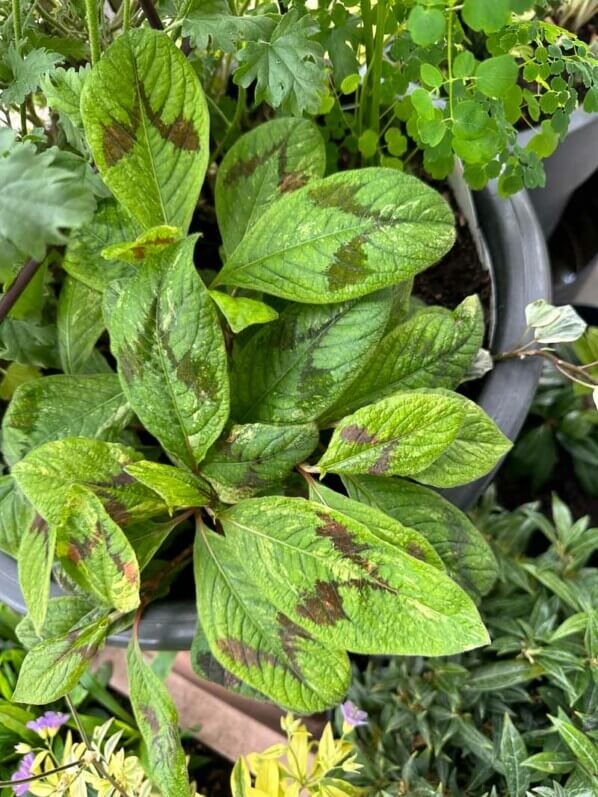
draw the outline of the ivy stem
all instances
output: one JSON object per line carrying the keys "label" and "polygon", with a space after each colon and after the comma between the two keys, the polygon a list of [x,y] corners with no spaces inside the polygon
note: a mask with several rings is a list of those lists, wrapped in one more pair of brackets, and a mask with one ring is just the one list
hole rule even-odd
{"label": "ivy stem", "polygon": [[101,55],[97,0],[85,0],[86,13],[86,17],[91,55],[92,66],[99,61]]}
{"label": "ivy stem", "polygon": [[123,32],[127,32],[130,28],[131,10],[131,0],[123,0],[123,20],[122,24],[123,28]]}
{"label": "ivy stem", "polygon": [[[20,0],[12,0],[12,9],[13,25],[15,41],[15,46],[18,53],[21,53],[22,27],[21,4]],[[24,100],[20,105],[20,115],[21,133],[23,137],[27,134],[27,122],[26,103]]]}
{"label": "ivy stem", "polygon": [[163,24],[152,0],[140,0],[140,5],[149,24],[153,28],[157,30],[163,30],[164,28]]}
{"label": "ivy stem", "polygon": [[0,323],[4,320],[16,302],[33,278],[43,261],[38,261],[31,259],[23,267],[13,282],[0,300]]}

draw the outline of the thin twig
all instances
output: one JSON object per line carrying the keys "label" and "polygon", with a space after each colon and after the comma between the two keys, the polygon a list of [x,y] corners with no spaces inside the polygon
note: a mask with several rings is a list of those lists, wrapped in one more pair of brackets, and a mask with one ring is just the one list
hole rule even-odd
{"label": "thin twig", "polygon": [[139,0],[139,3],[147,20],[152,28],[159,30],[163,30],[164,28],[163,24],[153,3],[152,0]]}
{"label": "thin twig", "polygon": [[41,265],[42,261],[38,261],[31,259],[23,267],[13,282],[0,300],[0,323],[4,320],[16,302],[32,280]]}
{"label": "thin twig", "polygon": [[32,783],[36,781],[77,766],[81,766],[85,763],[82,758],[78,761],[69,763],[41,773],[36,775],[32,775],[28,777],[20,779],[13,779],[6,781],[0,781],[0,788],[13,787],[20,784]]}

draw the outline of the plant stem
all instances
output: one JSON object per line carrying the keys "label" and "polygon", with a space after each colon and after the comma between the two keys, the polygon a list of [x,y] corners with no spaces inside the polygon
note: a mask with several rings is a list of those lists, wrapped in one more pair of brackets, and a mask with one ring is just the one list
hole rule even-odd
{"label": "plant stem", "polygon": [[361,0],[361,13],[363,22],[366,53],[366,63],[369,64],[373,57],[374,43],[372,13],[371,4],[370,0]]}
{"label": "plant stem", "polygon": [[0,323],[4,320],[16,302],[35,275],[42,262],[31,259],[24,266],[6,292],[0,300]]}
{"label": "plant stem", "polygon": [[382,76],[382,68],[384,52],[384,32],[386,17],[386,0],[378,0],[376,18],[376,28],[373,59],[372,84],[372,95],[369,125],[371,129],[378,133],[380,124],[380,100]]}
{"label": "plant stem", "polygon": [[15,786],[21,784],[31,783],[54,774],[70,769],[76,766],[81,766],[84,762],[82,758],[78,761],[69,763],[41,773],[37,775],[33,775],[29,777],[21,779],[17,779],[6,781],[0,781],[0,788],[6,788]]}
{"label": "plant stem", "polygon": [[240,124],[245,108],[246,94],[246,89],[239,86],[236,106],[234,115],[229,127],[225,135],[213,154],[211,161],[215,162],[225,148],[229,144],[230,140],[238,128]]}
{"label": "plant stem", "polygon": [[586,372],[585,367],[576,365],[560,358],[551,352],[544,349],[526,349],[522,348],[513,351],[501,354],[495,358],[497,361],[511,359],[523,359],[534,356],[538,356],[548,360],[562,374],[573,381],[581,385],[590,389],[598,386],[598,380],[594,378]]}
{"label": "plant stem", "polygon": [[453,85],[452,62],[452,45],[453,25],[454,17],[453,8],[449,7],[448,11],[447,30],[447,60],[448,82],[448,86],[449,112],[451,120],[453,119]]}
{"label": "plant stem", "polygon": [[163,24],[153,3],[152,0],[140,0],[140,5],[149,24],[153,28],[159,30],[163,30],[164,28]]}
{"label": "plant stem", "polygon": [[[21,4],[20,0],[12,0],[12,8],[13,26],[15,42],[15,46],[18,53],[21,51],[22,29]],[[20,117],[21,133],[23,137],[27,134],[27,124],[26,101],[23,101],[20,105]]]}
{"label": "plant stem", "polygon": [[122,24],[124,33],[128,31],[130,27],[131,9],[131,0],[123,0],[123,20]]}
{"label": "plant stem", "polygon": [[86,14],[86,18],[91,55],[92,66],[99,61],[101,53],[98,17],[98,9],[97,0],[85,0]]}

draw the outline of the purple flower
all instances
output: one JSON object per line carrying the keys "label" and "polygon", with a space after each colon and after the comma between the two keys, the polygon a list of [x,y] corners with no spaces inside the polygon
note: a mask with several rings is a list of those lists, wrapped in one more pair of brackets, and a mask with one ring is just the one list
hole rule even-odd
{"label": "purple flower", "polygon": [[366,725],[368,721],[368,716],[367,712],[358,708],[352,701],[348,700],[341,704],[341,711],[346,724],[352,727],[356,727]]}
{"label": "purple flower", "polygon": [[[11,778],[12,782],[32,777],[32,768],[35,758],[35,753],[29,753],[22,758],[18,770],[14,772]],[[14,792],[18,797],[27,793],[29,789],[29,783],[22,783],[11,786]]]}
{"label": "purple flower", "polygon": [[69,719],[69,715],[62,713],[51,711],[46,712],[36,720],[27,722],[26,727],[31,730],[36,732],[41,738],[53,737],[58,731]]}

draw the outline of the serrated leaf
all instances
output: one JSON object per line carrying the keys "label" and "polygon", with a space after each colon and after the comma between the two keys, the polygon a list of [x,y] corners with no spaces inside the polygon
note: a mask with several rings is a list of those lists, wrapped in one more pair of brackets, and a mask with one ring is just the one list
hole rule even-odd
{"label": "serrated leaf", "polygon": [[54,163],[58,150],[50,149],[38,154],[29,143],[17,144],[6,156],[0,158],[0,183],[3,188],[0,198],[0,246],[5,247],[13,245],[26,255],[41,261],[48,244],[66,244],[65,229],[80,226],[91,218],[95,205],[93,194],[75,173]]}
{"label": "serrated leaf", "polygon": [[259,421],[281,423],[299,423],[314,420],[324,414],[364,365],[384,332],[391,308],[390,292],[379,292],[361,300],[330,305],[289,305],[280,315],[279,319],[255,333],[244,347],[233,351],[231,379],[232,416],[239,421]]}
{"label": "serrated leaf", "polygon": [[306,186],[282,197],[267,209],[231,255],[215,282],[261,291],[294,301],[324,303],[358,297],[384,287],[405,281],[429,266],[449,250],[454,240],[454,228],[452,212],[441,195],[415,178],[393,169],[369,168],[342,172],[310,183]]}
{"label": "serrated leaf", "polygon": [[484,332],[484,323],[482,307],[477,296],[469,296],[452,312],[439,308],[421,310],[406,322],[397,326],[381,340],[371,357],[367,367],[347,389],[326,416],[336,419],[358,408],[374,402],[400,390],[423,388],[456,388],[466,372],[482,343]]}
{"label": "serrated leaf", "polygon": [[258,423],[243,425],[234,425],[226,430],[222,438],[211,448],[201,466],[201,474],[208,480],[222,500],[229,503],[234,503],[282,482],[295,466],[306,459],[316,447],[319,439],[317,426],[312,423],[300,425],[272,425]]}
{"label": "serrated leaf", "polygon": [[194,47],[205,50],[209,47],[213,50],[221,50],[227,53],[234,52],[239,43],[251,41],[268,40],[276,26],[275,18],[268,15],[258,13],[236,16],[231,13],[227,0],[195,0],[192,9],[183,20],[182,30],[183,36],[189,37]]}
{"label": "serrated leaf", "polygon": [[109,620],[104,614],[80,628],[41,642],[28,652],[23,662],[16,687],[12,698],[14,702],[41,705],[53,702],[71,691],[88,668],[90,662],[104,643],[109,627]]}
{"label": "serrated leaf", "polygon": [[68,576],[99,603],[126,613],[137,608],[140,602],[139,593],[140,581],[138,564],[132,547],[124,533],[108,514],[99,498],[88,488],[75,485],[71,488],[57,531],[57,554]]}
{"label": "serrated leaf", "polygon": [[431,544],[423,536],[413,529],[404,525],[384,512],[372,506],[347,497],[332,490],[321,483],[310,478],[309,485],[309,499],[341,512],[366,526],[371,533],[382,541],[391,544],[408,555],[425,562],[436,568],[444,571],[445,567],[442,560]]}
{"label": "serrated leaf", "polygon": [[120,445],[86,438],[68,438],[48,443],[33,450],[22,460],[15,465],[12,472],[16,482],[31,503],[48,522],[54,525],[59,524],[71,487],[75,484],[87,486],[100,498],[113,520],[120,524],[154,517],[165,513],[167,507],[156,494],[125,472],[125,467],[143,458],[133,449]]}
{"label": "serrated leaf", "polygon": [[231,253],[268,207],[281,196],[305,185],[310,179],[323,177],[326,165],[326,157],[324,141],[316,126],[308,120],[293,118],[282,118],[265,122],[239,138],[227,152],[218,170],[215,191],[215,200],[218,223],[226,251]]}
{"label": "serrated leaf", "polygon": [[313,38],[320,28],[308,13],[301,17],[299,9],[291,9],[282,16],[268,40],[251,41],[236,54],[239,64],[234,75],[234,82],[247,89],[255,80],[255,98],[258,103],[265,100],[272,108],[279,108],[294,116],[300,116],[304,110],[315,115],[319,109],[326,76],[322,46]]}
{"label": "serrated leaf", "polygon": [[509,797],[524,797],[530,784],[530,774],[528,769],[522,765],[528,755],[524,740],[506,712],[503,720],[503,727],[500,742],[500,759],[504,769],[504,775],[507,785]]}
{"label": "serrated leaf", "polygon": [[116,39],[89,74],[81,95],[81,112],[88,142],[100,174],[114,195],[144,228],[165,224],[187,230],[207,168],[209,153],[209,117],[205,97],[197,76],[185,57],[164,32],[143,28],[129,31]]}
{"label": "serrated leaf", "polygon": [[88,363],[96,343],[104,328],[101,297],[100,293],[68,275],[62,287],[58,304],[57,321],[59,355],[62,368],[67,375],[81,373]]}
{"label": "serrated leaf", "polygon": [[11,475],[0,476],[0,549],[11,556],[17,557],[23,532],[31,525],[36,511],[18,488]]}
{"label": "serrated leaf", "polygon": [[76,626],[94,608],[92,603],[86,598],[75,595],[65,595],[51,599],[48,603],[46,615],[43,623],[38,632],[35,628],[30,615],[25,616],[16,627],[16,633],[20,642],[25,648],[29,649],[34,647],[44,640],[64,635]]}
{"label": "serrated leaf", "polygon": [[253,325],[270,323],[278,318],[278,312],[265,303],[245,297],[233,297],[219,290],[209,291],[210,296],[215,303],[234,333],[238,333]]}
{"label": "serrated leaf", "polygon": [[127,466],[125,470],[138,481],[158,494],[172,513],[175,508],[194,507],[204,506],[209,502],[211,495],[210,487],[205,481],[194,475],[175,467],[150,461],[140,461]]}
{"label": "serrated leaf", "polygon": [[9,86],[0,93],[0,101],[6,105],[23,103],[29,94],[37,90],[44,76],[52,72],[55,66],[63,60],[61,56],[56,53],[50,52],[43,48],[32,49],[24,55],[20,54],[16,46],[11,43],[8,48],[5,58],[5,63],[9,66],[12,73],[12,79],[9,83]]}
{"label": "serrated leaf", "polygon": [[179,737],[177,711],[165,685],[159,677],[145,661],[137,642],[134,637],[129,644],[127,654],[127,663],[129,683],[129,692],[134,715],[148,752],[150,776],[165,797],[189,797],[190,791],[185,756]]}
{"label": "serrated leaf", "polygon": [[39,514],[35,514],[34,518],[27,528],[22,531],[18,555],[18,572],[19,584],[30,617],[35,628],[40,629],[44,621],[48,605],[51,574],[56,542],[56,530],[54,526],[50,526]]}
{"label": "serrated leaf", "polygon": [[108,261],[102,257],[102,252],[107,246],[120,242],[134,240],[142,229],[125,210],[122,206],[111,198],[100,202],[92,219],[71,235],[62,265],[68,274],[94,290],[103,292],[111,280],[120,278],[131,271],[130,266],[120,261]]}
{"label": "serrated leaf", "polygon": [[201,527],[197,533],[194,559],[198,609],[212,653],[224,667],[251,686],[281,705],[302,713],[312,713],[338,703],[346,693],[349,683],[350,667],[347,655],[339,650],[330,650],[311,636],[308,632],[270,604],[252,582],[245,569],[235,558],[233,549],[227,540]]}
{"label": "serrated leaf", "polygon": [[166,253],[146,260],[140,270],[127,281],[111,307],[108,323],[112,351],[118,362],[119,375],[131,407],[148,430],[157,437],[172,460],[193,470],[219,435],[228,417],[229,392],[225,344],[215,308],[193,264],[194,237],[189,237],[168,249]]}
{"label": "serrated leaf", "polygon": [[77,70],[73,68],[66,69],[62,68],[55,69],[40,82],[48,104],[54,111],[67,114],[73,124],[81,127],[82,121],[80,110],[80,100],[83,87],[92,67],[88,64]]}
{"label": "serrated leaf", "polygon": [[365,526],[343,514],[302,499],[269,497],[247,499],[218,516],[235,555],[259,590],[276,608],[325,644],[362,653],[417,655],[444,655],[485,644],[488,637],[470,598],[442,572],[409,556],[409,577],[406,573],[405,557],[399,557],[394,547],[375,538]]}
{"label": "serrated leaf", "polygon": [[350,496],[364,506],[375,507],[424,537],[433,547],[442,560],[450,576],[473,596],[478,599],[489,591],[494,583],[497,573],[497,564],[489,545],[464,513],[434,491],[406,480],[364,475],[360,476],[343,476],[343,482]]}
{"label": "serrated leaf", "polygon": [[71,437],[83,437],[114,440],[131,419],[131,413],[118,378],[114,374],[76,375],[59,374],[45,377],[25,383],[16,390],[4,416],[2,424],[2,448],[4,456],[9,465],[14,465],[30,451],[50,441]]}

